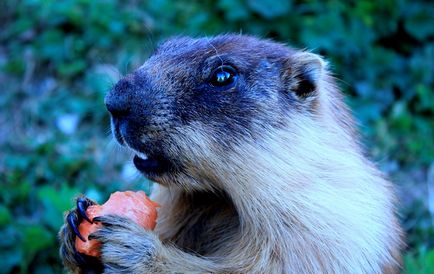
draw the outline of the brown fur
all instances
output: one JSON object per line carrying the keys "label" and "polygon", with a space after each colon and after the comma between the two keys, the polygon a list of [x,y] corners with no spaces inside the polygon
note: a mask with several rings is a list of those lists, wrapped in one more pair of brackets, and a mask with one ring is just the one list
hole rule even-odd
{"label": "brown fur", "polygon": [[[151,197],[160,204],[158,223],[154,232],[144,230],[126,219],[114,216],[102,217],[104,227],[94,236],[103,242],[102,259],[106,273],[397,273],[400,267],[401,231],[395,215],[395,202],[392,185],[362,153],[353,121],[327,70],[327,64],[316,54],[291,49],[279,44],[247,36],[228,35],[202,39],[180,38],[169,40],[137,71],[119,82],[106,98],[107,105],[130,110],[128,119],[120,130],[114,116],[114,130],[118,139],[138,153],[163,156],[177,168],[162,174],[145,174],[157,182]],[[214,67],[225,62],[236,67],[240,75],[235,86],[229,90],[211,90],[205,84]],[[71,258],[70,231],[66,225],[62,235],[65,265],[78,272],[84,267]]]}

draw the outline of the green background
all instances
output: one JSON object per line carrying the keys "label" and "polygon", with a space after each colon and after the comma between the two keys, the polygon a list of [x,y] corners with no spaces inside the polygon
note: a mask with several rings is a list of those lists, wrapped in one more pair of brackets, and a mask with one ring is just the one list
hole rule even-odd
{"label": "green background", "polygon": [[2,0],[0,6],[0,273],[61,273],[56,234],[62,222],[62,213],[73,206],[72,198],[81,192],[103,202],[111,191],[131,189],[148,189],[150,183],[137,174],[131,164],[131,157],[115,145],[110,136],[109,119],[103,103],[104,94],[122,76],[141,65],[160,41],[172,35],[189,35],[200,36],[231,32],[252,34],[288,43],[296,47],[311,49],[327,58],[358,121],[370,156],[392,178],[398,189],[401,222],[407,233],[407,247],[404,260],[406,273],[434,273],[434,3],[430,1],[268,1],[262,0],[152,1],[30,0],[22,1]]}

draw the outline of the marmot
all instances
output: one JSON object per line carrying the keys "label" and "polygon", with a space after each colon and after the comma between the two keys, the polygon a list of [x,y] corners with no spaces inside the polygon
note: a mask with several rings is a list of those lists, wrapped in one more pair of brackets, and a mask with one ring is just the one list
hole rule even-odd
{"label": "marmot", "polygon": [[111,115],[114,136],[120,144],[135,151],[134,164],[141,173],[156,182],[152,198],[160,204],[158,223],[155,231],[147,231],[126,219],[114,216],[100,217],[103,227],[92,236],[102,241],[102,263],[77,253],[73,244],[75,227],[83,218],[83,210],[93,202],[83,197],[78,199],[78,206],[68,214],[60,233],[62,258],[68,270],[78,273],[104,272],[109,273],[396,273],[400,268],[401,230],[397,219],[393,186],[363,154],[352,118],[324,60],[316,54],[290,48],[281,44],[244,35],[223,35],[210,38],[176,37],[162,44],[142,66],[119,81],[106,97],[106,105]]}

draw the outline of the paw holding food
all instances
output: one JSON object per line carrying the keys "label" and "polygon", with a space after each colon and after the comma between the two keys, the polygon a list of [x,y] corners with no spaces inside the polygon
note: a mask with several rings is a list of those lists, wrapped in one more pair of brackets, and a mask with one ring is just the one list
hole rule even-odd
{"label": "paw holding food", "polygon": [[134,192],[132,191],[128,191],[124,192],[116,192],[112,194],[107,202],[102,205],[89,205],[85,210],[86,204],[81,204],[78,202],[78,210],[83,214],[83,220],[80,224],[76,233],[75,246],[78,252],[91,256],[100,257],[100,242],[94,239],[89,240],[88,236],[100,228],[101,224],[92,220],[96,217],[106,215],[117,215],[128,218],[132,220],[144,228],[149,230],[153,230],[156,224],[157,212],[156,208],[158,204],[149,199],[143,191]]}

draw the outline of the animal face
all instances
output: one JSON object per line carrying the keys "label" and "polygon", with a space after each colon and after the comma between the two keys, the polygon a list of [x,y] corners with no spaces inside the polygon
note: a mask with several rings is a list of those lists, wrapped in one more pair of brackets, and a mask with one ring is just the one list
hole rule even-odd
{"label": "animal face", "polygon": [[[157,50],[141,67],[118,82],[106,97],[106,105],[112,116],[112,128],[115,137],[120,144],[127,146],[137,152],[133,162],[143,174],[153,180],[165,184],[190,180],[200,183],[192,170],[198,168],[214,154],[219,154],[220,158],[234,146],[246,141],[261,140],[263,128],[284,126],[287,116],[300,107],[301,97],[297,95],[297,83],[307,83],[314,87],[311,75],[313,70],[298,70],[290,61],[295,52],[282,45],[246,36],[226,35],[213,38],[194,39],[190,38],[175,38],[161,45]],[[295,81],[296,76],[301,80]]]}

